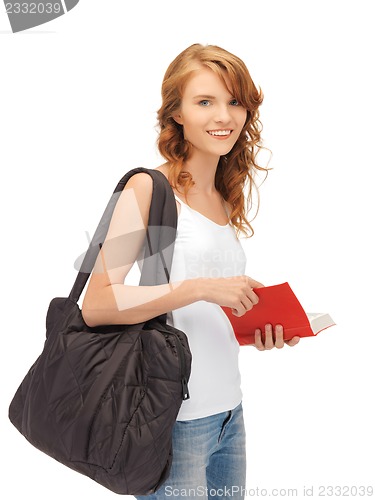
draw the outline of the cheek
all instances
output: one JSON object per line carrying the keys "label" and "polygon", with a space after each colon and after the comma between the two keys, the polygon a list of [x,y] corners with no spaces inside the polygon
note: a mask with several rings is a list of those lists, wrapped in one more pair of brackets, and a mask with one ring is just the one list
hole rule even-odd
{"label": "cheek", "polygon": [[183,128],[184,132],[184,138],[189,141],[193,144],[195,144],[201,140],[201,128],[196,122],[192,123],[190,121],[186,121]]}
{"label": "cheek", "polygon": [[189,115],[185,115],[184,125],[185,133],[189,133],[191,135],[200,134],[204,128],[206,130],[208,119],[207,114],[196,112],[198,113],[190,113]]}

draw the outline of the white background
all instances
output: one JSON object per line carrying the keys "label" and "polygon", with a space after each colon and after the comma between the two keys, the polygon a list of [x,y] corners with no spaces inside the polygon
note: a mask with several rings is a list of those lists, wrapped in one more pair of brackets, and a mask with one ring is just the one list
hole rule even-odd
{"label": "white background", "polygon": [[241,348],[242,383],[247,432],[248,488],[289,489],[313,488],[314,497],[329,495],[319,486],[374,486],[374,267],[373,218],[374,214],[373,155],[374,78],[373,73],[374,33],[371,1],[269,1],[168,1],[81,0],[77,7],[59,19],[25,32],[13,34],[2,6],[0,15],[1,99],[0,130],[2,258],[1,341],[1,421],[2,498],[66,499],[82,496],[92,499],[116,498],[114,494],[47,457],[27,443],[6,417],[12,395],[43,346],[45,314],[51,297],[67,295],[75,276],[74,259],[87,248],[87,232],[91,235],[115,185],[125,172],[137,166],[156,167],[163,161],[156,152],[156,111],[160,104],[160,85],[168,63],[183,49],[195,42],[218,44],[242,58],[265,95],[261,111],[264,145],[272,150],[271,171],[261,190],[260,213],[254,222],[255,236],[244,243],[248,259],[248,274],[268,285],[289,281],[306,310],[329,312],[338,325],[312,338],[304,339],[295,347],[261,353],[252,347]]}

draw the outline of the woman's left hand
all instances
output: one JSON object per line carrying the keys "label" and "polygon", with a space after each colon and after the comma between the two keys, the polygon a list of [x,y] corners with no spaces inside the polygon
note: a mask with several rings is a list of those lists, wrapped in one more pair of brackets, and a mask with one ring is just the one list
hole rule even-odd
{"label": "woman's left hand", "polygon": [[255,332],[255,347],[259,350],[269,350],[275,347],[279,349],[284,347],[284,343],[292,347],[298,343],[301,337],[296,336],[289,340],[284,341],[283,336],[283,327],[280,325],[276,325],[274,334],[273,329],[271,324],[267,324],[265,327],[265,331],[263,334],[259,328]]}

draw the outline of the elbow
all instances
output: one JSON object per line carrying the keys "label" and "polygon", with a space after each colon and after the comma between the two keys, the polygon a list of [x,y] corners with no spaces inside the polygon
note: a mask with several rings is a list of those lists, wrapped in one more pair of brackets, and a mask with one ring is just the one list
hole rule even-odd
{"label": "elbow", "polygon": [[81,311],[83,319],[86,325],[91,328],[98,326],[99,326],[99,324],[97,316],[95,313],[95,309],[91,306],[90,305],[86,299],[85,299],[82,305]]}
{"label": "elbow", "polygon": [[130,307],[123,310],[119,310],[113,296],[109,298],[95,293],[87,293],[83,301],[81,311],[83,320],[89,328],[93,328],[101,326],[118,324],[129,325],[141,323],[155,316],[154,311],[150,312],[143,312],[137,307]]}
{"label": "elbow", "polygon": [[124,314],[119,315],[119,311],[113,307],[109,307],[107,308],[103,307],[103,303],[98,302],[98,298],[96,297],[87,298],[86,296],[82,305],[81,312],[83,320],[89,328],[93,328],[106,325],[121,324],[135,324],[139,322],[138,318],[128,317],[128,314],[124,318]]}

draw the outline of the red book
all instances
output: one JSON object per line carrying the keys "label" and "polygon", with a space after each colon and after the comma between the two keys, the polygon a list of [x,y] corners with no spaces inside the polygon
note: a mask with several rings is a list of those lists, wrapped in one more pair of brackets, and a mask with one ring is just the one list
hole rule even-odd
{"label": "red book", "polygon": [[247,345],[254,344],[255,340],[255,331],[258,327],[263,332],[266,324],[269,323],[273,325],[280,324],[284,327],[284,340],[290,340],[293,336],[306,337],[317,335],[321,331],[335,324],[329,314],[323,313],[306,313],[288,283],[276,285],[254,289],[259,298],[259,302],[249,311],[240,317],[233,315],[231,308],[222,306],[222,308],[230,321],[237,339],[240,345]]}

